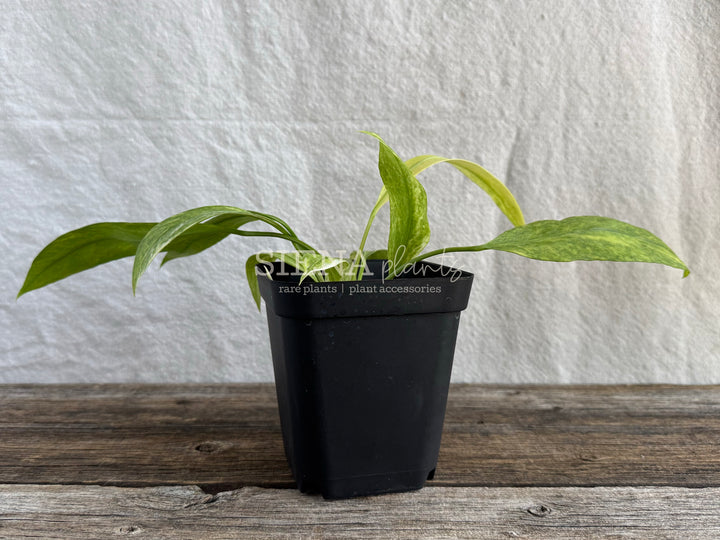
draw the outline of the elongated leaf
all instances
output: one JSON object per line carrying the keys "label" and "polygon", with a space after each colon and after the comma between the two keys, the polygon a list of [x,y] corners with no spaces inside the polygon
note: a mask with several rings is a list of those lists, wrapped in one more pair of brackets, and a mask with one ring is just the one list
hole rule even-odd
{"label": "elongated leaf", "polygon": [[525,221],[521,210],[513,195],[505,185],[488,171],[476,163],[467,160],[447,158],[443,158],[439,156],[419,156],[424,158],[409,168],[416,174],[435,164],[442,163],[447,163],[451,165],[486,192],[514,226],[524,225]]}
{"label": "elongated leaf", "polygon": [[367,260],[387,259],[387,249],[378,249],[380,250],[367,251],[363,254]]}
{"label": "elongated leaf", "polygon": [[533,259],[562,262],[582,260],[657,263],[684,270],[683,278],[690,274],[689,269],[665,243],[649,231],[611,218],[596,216],[577,216],[558,221],[550,220],[538,221],[508,230],[483,246],[477,246],[478,250],[491,249],[509,252]]}
{"label": "elongated leaf", "polygon": [[431,166],[441,163],[447,163],[453,166],[474,183],[483,189],[492,199],[513,225],[520,226],[525,224],[522,212],[514,196],[504,184],[488,171],[476,163],[467,160],[443,157],[434,155],[422,155],[409,159],[406,164],[415,175],[419,174]]}
{"label": "elongated leaf", "polygon": [[388,252],[393,262],[393,272],[400,272],[407,262],[417,255],[425,246],[428,242],[430,237],[430,230],[427,214],[427,197],[424,189],[407,166],[395,153],[377,134],[366,132],[377,139],[380,143],[378,168],[383,182],[388,194],[390,207],[390,227],[388,243]]}
{"label": "elongated leaf", "polygon": [[35,258],[29,270],[23,285],[19,292],[18,297],[30,291],[43,287],[72,275],[108,262],[135,255],[138,246],[143,238],[156,224],[147,223],[105,222],[90,225],[65,233],[46,246]]}
{"label": "elongated leaf", "polygon": [[194,255],[211,247],[224,239],[236,229],[244,225],[258,220],[256,216],[225,214],[209,220],[205,223],[193,226],[166,246],[166,254],[162,261],[162,265],[173,259]]}
{"label": "elongated leaf", "polygon": [[271,215],[246,210],[230,206],[206,206],[185,211],[170,217],[159,223],[149,231],[138,246],[133,269],[132,281],[133,291],[136,290],[137,282],[155,257],[169,244],[184,233],[200,223],[214,218],[219,219],[223,217],[251,217],[269,224],[277,228],[280,233],[268,233],[252,231],[236,231],[236,233],[246,236],[269,236],[283,238],[290,241],[297,247],[306,247],[308,246],[286,232],[290,229],[278,224],[283,222]]}
{"label": "elongated leaf", "polygon": [[[518,226],[524,225],[525,221],[521,210],[514,196],[504,184],[488,171],[476,163],[465,160],[448,158],[432,155],[420,155],[406,161],[405,165],[409,168],[413,175],[417,175],[433,165],[440,163],[449,163],[486,192],[510,221],[513,225]],[[365,242],[375,218],[382,207],[390,200],[385,186],[383,186],[368,219],[359,249],[364,250]]]}
{"label": "elongated leaf", "polygon": [[268,253],[257,253],[252,255],[246,260],[245,267],[246,278],[253,298],[259,311],[261,308],[261,297],[259,287],[256,265],[265,262],[270,263],[277,259]]}

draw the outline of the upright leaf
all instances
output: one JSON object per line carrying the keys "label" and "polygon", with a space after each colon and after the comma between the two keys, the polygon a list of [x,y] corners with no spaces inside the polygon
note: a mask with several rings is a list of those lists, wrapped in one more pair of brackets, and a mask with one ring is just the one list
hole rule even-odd
{"label": "upright leaf", "polygon": [[[415,176],[431,166],[440,163],[448,163],[452,165],[474,183],[483,189],[492,199],[513,225],[518,226],[524,225],[525,221],[521,210],[514,196],[504,184],[488,171],[476,163],[466,160],[446,158],[433,155],[420,155],[406,161],[405,164]],[[359,248],[360,251],[364,250],[368,234],[374,220],[379,211],[389,200],[388,191],[383,186],[368,219]]]}
{"label": "upright leaf", "polygon": [[430,237],[430,230],[427,214],[427,197],[424,189],[407,166],[377,134],[366,132],[380,142],[378,169],[388,195],[390,206],[390,228],[388,242],[388,253],[393,263],[392,273],[401,271],[405,264],[418,254],[428,242]]}
{"label": "upright leaf", "polygon": [[378,250],[366,251],[364,254],[365,259],[368,260],[387,259],[387,249],[380,249]]}
{"label": "upright leaf", "polygon": [[560,221],[548,220],[538,221],[508,230],[486,244],[468,249],[478,251],[489,249],[511,252],[529,258],[548,261],[565,262],[583,260],[594,261],[643,262],[661,264],[684,270],[683,278],[690,274],[689,269],[665,243],[652,233],[642,228],[610,218],[597,216],[575,216]]}
{"label": "upright leaf", "polygon": [[156,224],[147,223],[105,222],[93,224],[65,233],[50,243],[37,255],[32,263],[18,297],[28,292],[45,286],[75,274],[108,262],[135,255],[138,246],[143,238]]}

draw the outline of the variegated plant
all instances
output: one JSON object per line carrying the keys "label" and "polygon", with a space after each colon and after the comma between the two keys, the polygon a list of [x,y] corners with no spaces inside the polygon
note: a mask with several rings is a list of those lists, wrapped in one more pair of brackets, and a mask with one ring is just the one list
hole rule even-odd
{"label": "variegated plant", "polygon": [[[561,221],[545,220],[526,224],[517,202],[505,185],[476,163],[430,155],[417,156],[404,162],[377,134],[365,132],[379,140],[379,172],[384,185],[370,215],[358,248],[345,258],[330,257],[299,238],[284,220],[269,214],[228,206],[206,206],[185,211],[157,223],[106,222],[93,224],[64,234],[45,247],[33,261],[18,296],[98,265],[135,255],[132,277],[133,292],[140,277],[159,253],[165,252],[162,264],[174,259],[199,253],[231,235],[271,237],[287,240],[295,250],[291,252],[267,252],[249,256],[245,270],[252,294],[259,308],[260,298],[255,267],[258,262],[280,260],[298,269],[302,274],[301,279],[309,278],[318,281],[347,281],[361,279],[367,258],[388,259],[388,279],[392,279],[415,262],[449,252],[499,250],[534,259],[563,262],[581,260],[595,260],[658,263],[684,270],[684,277],[689,274],[688,268],[662,240],[646,230],[611,218],[595,216],[570,217]],[[415,176],[429,167],[441,163],[449,163],[487,193],[514,226],[489,242],[477,245],[453,247],[423,252],[430,238],[426,192]],[[388,245],[384,250],[367,251],[365,245],[370,229],[377,214],[387,202],[391,206]],[[243,227],[254,222],[262,222],[270,227],[269,231],[248,230]]]}

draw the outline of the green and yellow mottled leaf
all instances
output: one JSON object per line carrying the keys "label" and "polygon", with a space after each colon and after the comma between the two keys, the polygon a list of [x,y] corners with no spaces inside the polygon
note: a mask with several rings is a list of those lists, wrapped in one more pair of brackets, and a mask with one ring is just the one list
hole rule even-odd
{"label": "green and yellow mottled leaf", "polygon": [[478,251],[488,249],[510,252],[529,258],[548,261],[564,262],[584,260],[589,261],[609,261],[658,263],[683,270],[685,278],[690,273],[689,269],[663,241],[645,229],[611,218],[596,216],[578,216],[566,218],[560,221],[550,220],[536,221],[523,226],[510,229],[484,245],[478,247]]}
{"label": "green and yellow mottled leaf", "polygon": [[265,262],[270,263],[277,259],[271,255],[273,254],[263,253],[257,253],[252,255],[246,260],[245,269],[246,278],[254,301],[259,311],[261,308],[261,297],[259,287],[256,265]]}
{"label": "green and yellow mottled leaf", "polygon": [[450,158],[432,155],[423,155],[410,159],[406,163],[412,172],[416,175],[433,165],[441,163],[447,163],[451,165],[486,192],[514,226],[522,226],[525,222],[522,212],[514,196],[504,184],[488,171],[476,163],[467,160]]}
{"label": "green and yellow mottled leaf", "polygon": [[206,206],[185,211],[170,217],[154,226],[145,236],[137,247],[132,276],[132,287],[135,292],[139,278],[158,254],[179,237],[199,224],[213,219],[222,220],[233,217],[246,219],[258,220],[270,224],[281,232],[274,233],[251,231],[231,231],[231,234],[237,234],[243,236],[260,236],[282,238],[291,242],[297,247],[305,248],[309,246],[298,239],[282,220],[270,215],[229,206]]}
{"label": "green and yellow mottled leaf", "polygon": [[377,134],[366,132],[377,139],[380,144],[378,165],[379,171],[387,193],[390,206],[390,228],[388,240],[388,252],[393,263],[393,271],[399,271],[428,244],[430,236],[430,228],[427,216],[427,197],[424,189],[407,166],[395,153]]}
{"label": "green and yellow mottled leaf", "polygon": [[258,220],[256,216],[244,215],[225,214],[211,219],[204,223],[193,226],[168,244],[164,250],[166,254],[162,261],[162,265],[174,259],[194,255],[203,251],[218,243],[233,233],[233,231],[244,225]]}

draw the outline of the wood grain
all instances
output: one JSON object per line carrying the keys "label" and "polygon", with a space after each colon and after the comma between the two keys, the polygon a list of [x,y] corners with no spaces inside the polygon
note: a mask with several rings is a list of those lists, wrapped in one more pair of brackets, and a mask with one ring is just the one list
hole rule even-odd
{"label": "wood grain", "polygon": [[692,489],[669,487],[641,488],[426,488],[418,492],[330,502],[287,489],[266,489],[251,487],[209,496],[192,486],[144,488],[125,488],[90,486],[52,486],[0,485],[0,535],[4,538],[100,538],[125,537],[158,539],[305,538],[363,539],[377,537],[396,539],[430,538],[434,539],[459,538],[493,539],[504,538],[549,539],[582,538],[674,538],[715,539],[720,537],[720,488]]}
{"label": "wood grain", "polygon": [[696,487],[720,486],[720,386],[560,386],[494,387],[467,385],[452,387],[436,480],[437,485],[538,486],[634,486],[663,485]]}
{"label": "wood grain", "polygon": [[211,484],[216,489],[246,485],[290,487],[294,484],[285,459],[273,385],[35,385],[5,386],[0,392],[0,482],[47,483],[76,483],[130,486],[189,484]]}
{"label": "wood grain", "polygon": [[[246,486],[291,487],[293,483],[284,458],[273,385],[17,385],[0,387],[0,483],[74,483],[124,486],[201,485],[210,492]],[[649,486],[720,487],[720,386],[515,386],[452,385],[437,473],[430,486]]]}
{"label": "wood grain", "polygon": [[447,538],[719,538],[720,529],[720,386],[500,386],[452,385],[437,475],[428,487],[418,492],[330,502],[295,491],[285,462],[273,385],[15,385],[0,387],[0,531],[0,538],[101,538],[121,536],[148,538]]}

